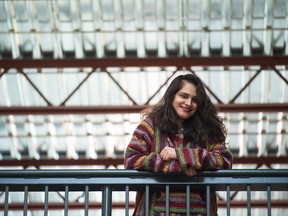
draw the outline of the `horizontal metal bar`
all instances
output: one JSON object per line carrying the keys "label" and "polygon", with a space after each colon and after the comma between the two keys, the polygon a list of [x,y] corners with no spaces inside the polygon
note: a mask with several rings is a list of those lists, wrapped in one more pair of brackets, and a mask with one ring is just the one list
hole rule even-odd
{"label": "horizontal metal bar", "polygon": [[[246,27],[238,28],[219,28],[215,29],[215,28],[212,29],[208,27],[203,28],[199,29],[172,29],[168,28],[162,29],[145,29],[145,33],[196,33],[209,33],[213,34],[215,32],[229,32],[227,33],[236,32],[240,32],[240,34],[244,32],[251,32],[255,33],[256,32],[260,32],[262,33],[267,31],[267,28],[253,26],[253,28],[244,26]],[[54,29],[52,33],[51,30],[41,30],[39,29],[31,31],[24,30],[17,28],[13,29],[13,33],[18,34],[34,35],[36,31],[37,35],[45,34],[53,34],[58,35],[75,33],[79,33],[79,29],[68,29],[70,30],[64,29]],[[118,33],[139,33],[143,34],[143,29],[141,28],[134,29],[117,29],[113,30],[101,29],[102,30],[98,29],[96,31],[93,29],[81,29],[82,34],[83,33],[95,33],[95,32],[104,34],[109,33],[117,34]],[[273,26],[273,28],[269,28],[269,32],[279,31],[283,31],[288,30],[288,28],[284,27],[277,27]],[[1,30],[0,35],[3,34],[7,35],[11,32],[9,30],[9,32]],[[36,0],[30,0],[33,1],[38,1]]]}
{"label": "horizontal metal bar", "polygon": [[164,190],[163,184],[169,184],[173,185],[173,189],[176,192],[183,189],[186,184],[191,184],[191,189],[205,189],[203,184],[210,185],[214,190],[225,191],[226,187],[225,186],[227,182],[231,183],[231,190],[244,191],[246,190],[245,184],[250,184],[252,190],[261,191],[266,191],[266,185],[270,183],[271,184],[271,190],[278,191],[288,190],[288,177],[271,177],[267,176],[263,177],[245,177],[207,177],[195,176],[192,178],[182,177],[174,178],[168,177],[164,178],[158,177],[133,178],[129,177],[89,177],[91,178],[73,177],[67,178],[63,177],[51,178],[52,177],[42,178],[0,178],[0,189],[7,185],[9,185],[10,190],[23,191],[23,182],[25,182],[32,191],[43,191],[45,185],[49,185],[49,188],[54,191],[63,191],[64,185],[71,185],[75,186],[70,191],[84,191],[83,184],[89,185],[94,190],[99,191],[99,187],[106,185],[113,185],[113,191],[123,191],[125,187],[124,183],[131,185],[131,190],[134,191],[143,190],[143,184],[151,185],[151,190],[160,191]]}
{"label": "horizontal metal bar", "polygon": [[116,67],[146,67],[155,66],[160,67],[173,66],[181,68],[183,67],[200,66],[252,66],[257,65],[263,67],[272,67],[276,65],[287,65],[288,60],[288,56],[254,56],[220,57],[217,56],[213,57],[195,57],[155,58],[105,58],[99,59],[100,58],[67,59],[0,59],[0,66],[5,69],[12,68],[16,68],[20,69],[27,68],[62,68],[85,67],[99,68]]}
{"label": "horizontal metal bar", "polygon": [[141,111],[149,106],[144,105],[142,106],[131,105],[131,106],[124,105],[122,106],[39,106],[41,107],[33,106],[26,106],[22,107],[20,106],[0,107],[0,115],[25,115],[29,114],[34,115],[43,115],[50,114],[54,115],[71,114],[111,114],[116,113],[114,114],[123,113],[139,113]]}
{"label": "horizontal metal bar", "polygon": [[44,191],[45,186],[49,185],[49,190],[63,191],[67,185],[71,185],[71,191],[84,191],[87,184],[93,190],[100,191],[102,186],[110,185],[113,190],[125,191],[126,185],[129,185],[131,191],[145,190],[145,185],[149,185],[150,190],[165,190],[164,185],[173,185],[173,190],[185,190],[185,186],[188,184],[193,188],[201,189],[205,190],[205,185],[211,185],[211,189],[219,191],[226,191],[227,181],[231,187],[231,190],[246,191],[246,185],[251,185],[251,190],[266,191],[266,185],[271,184],[271,191],[281,191],[288,190],[288,169],[266,170],[257,170],[253,169],[249,170],[224,170],[199,172],[196,176],[190,177],[173,174],[159,174],[133,170],[82,170],[72,170],[61,170],[61,173],[57,170],[2,170],[0,173],[0,189],[4,190],[8,184],[10,190],[23,191],[23,181],[30,191]]}
{"label": "horizontal metal bar", "polygon": [[[129,202],[129,203],[113,201],[112,206],[113,209],[124,209],[127,204],[129,208],[133,208],[135,207],[135,203],[133,202]],[[271,207],[274,208],[288,208],[287,201],[288,200],[272,200],[271,203]],[[231,208],[247,208],[247,201],[243,200],[231,200]],[[254,208],[267,208],[267,201],[265,200],[252,200],[251,203],[251,207]],[[29,202],[28,206],[28,210],[43,210],[45,203],[37,202]],[[64,203],[53,202],[49,202],[49,210],[63,210],[64,208]],[[85,203],[75,202],[69,202],[69,209],[84,209],[85,207]],[[23,210],[23,203],[9,203],[9,210]],[[102,207],[102,203],[100,202],[89,202],[89,209],[101,209]],[[226,208],[226,201],[222,200],[218,200],[216,205],[220,208]],[[0,209],[4,209],[4,204],[0,202]]]}
{"label": "horizontal metal bar", "polygon": [[[20,159],[22,160],[15,159],[4,159],[0,160],[0,166],[4,167],[8,167],[19,166],[25,168],[31,166],[39,168],[42,166],[74,166],[105,165],[106,167],[111,166],[117,167],[119,165],[124,165],[124,158],[102,158],[94,159],[80,158],[76,160],[75,159],[61,158],[57,160],[53,159],[46,159],[42,158],[38,160],[34,159]],[[254,164],[258,166],[262,165],[281,164],[288,164],[287,156],[281,156],[277,157],[270,156],[268,157],[233,157],[233,164]]]}
{"label": "horizontal metal bar", "polygon": [[[155,178],[159,177],[168,178],[173,178],[176,180],[180,177],[187,179],[192,179],[195,177],[187,177],[183,174],[184,175],[179,175],[179,173],[161,174],[163,173],[154,173],[143,171],[134,170],[118,169],[114,170],[106,169],[61,169],[61,171],[53,169],[29,170],[17,170],[13,169],[9,170],[4,168],[0,173],[0,180],[3,178],[21,178],[25,177],[30,178],[57,178],[61,177],[65,178],[78,177],[85,178],[98,177],[107,177],[112,178],[116,177],[135,178],[135,180],[139,178],[150,177]],[[288,169],[238,169],[233,169],[229,170],[205,171],[198,172],[196,177],[213,177],[217,178],[228,177],[236,178],[263,177],[288,177]]]}
{"label": "horizontal metal bar", "polygon": [[[19,106],[4,106],[0,107],[0,115],[46,115],[51,114],[51,115],[74,114],[110,114],[133,113],[140,113],[144,109],[148,108],[148,105],[122,105],[120,106],[23,106],[25,107]],[[259,104],[215,104],[215,105],[219,112],[287,112],[288,108],[288,103],[261,103]]]}

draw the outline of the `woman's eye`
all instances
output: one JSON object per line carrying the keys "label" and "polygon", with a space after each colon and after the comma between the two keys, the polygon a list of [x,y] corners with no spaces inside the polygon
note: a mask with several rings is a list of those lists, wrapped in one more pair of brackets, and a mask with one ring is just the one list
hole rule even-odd
{"label": "woman's eye", "polygon": [[185,98],[185,99],[189,97],[186,95],[180,95],[180,97]]}

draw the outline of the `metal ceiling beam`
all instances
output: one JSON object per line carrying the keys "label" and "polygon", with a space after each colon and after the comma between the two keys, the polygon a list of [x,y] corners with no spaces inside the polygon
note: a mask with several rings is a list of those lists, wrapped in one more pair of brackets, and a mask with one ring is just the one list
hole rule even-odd
{"label": "metal ceiling beam", "polygon": [[[51,114],[49,115],[72,114],[110,114],[133,113],[140,113],[143,109],[148,108],[148,105],[133,105],[129,106],[125,105],[121,105],[117,106],[23,106],[25,107],[17,106],[5,106],[0,107],[0,115],[46,115]],[[220,112],[228,113],[231,112],[288,112],[288,103],[267,103],[263,104],[216,104],[216,106]]]}
{"label": "metal ceiling beam", "polygon": [[28,68],[60,68],[83,67],[101,68],[114,67],[143,67],[158,66],[156,67],[175,66],[181,68],[183,67],[200,66],[260,66],[264,68],[272,68],[276,65],[288,65],[288,56],[247,56],[243,57],[237,56],[239,57],[191,57],[147,58],[105,58],[101,59],[97,58],[73,59],[0,59],[0,67],[4,69],[4,71],[10,68],[15,68],[19,69]]}

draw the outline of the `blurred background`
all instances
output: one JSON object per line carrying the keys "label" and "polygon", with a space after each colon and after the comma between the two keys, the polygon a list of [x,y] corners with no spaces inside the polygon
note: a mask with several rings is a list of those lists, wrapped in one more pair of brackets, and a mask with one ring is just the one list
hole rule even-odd
{"label": "blurred background", "polygon": [[[180,74],[193,73],[201,77],[212,100],[218,108],[228,130],[227,143],[235,158],[234,169],[267,169],[288,168],[288,73],[286,67],[288,60],[288,27],[288,2],[284,0],[32,0],[0,0],[0,169],[61,169],[65,168],[94,169],[123,169],[123,157],[125,149],[135,128],[139,123],[141,110],[156,103],[163,95],[171,80]],[[278,192],[273,195],[276,200],[284,200],[284,205],[272,210],[275,215],[287,215],[287,193]],[[9,197],[10,202],[20,202],[23,195],[15,193]],[[265,215],[265,209],[259,208],[254,209],[253,215]],[[36,202],[42,194],[31,194],[31,202]],[[64,202],[59,194],[54,194],[53,202]],[[260,192],[253,195],[256,200],[262,200]],[[240,208],[235,210],[235,214],[245,215]],[[30,215],[42,215],[37,211],[29,211]],[[233,198],[242,200],[243,196],[239,193]],[[0,203],[4,201],[3,193],[0,193]],[[20,214],[16,209],[11,215]],[[76,209],[72,214],[79,215]]]}

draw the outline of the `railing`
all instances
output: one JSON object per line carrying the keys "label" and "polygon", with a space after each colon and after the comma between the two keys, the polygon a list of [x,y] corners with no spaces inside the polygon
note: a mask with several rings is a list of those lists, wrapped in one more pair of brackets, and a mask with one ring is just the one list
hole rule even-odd
{"label": "railing", "polygon": [[[112,207],[115,206],[113,196],[115,192],[122,192],[124,201],[123,204],[123,215],[127,216],[132,214],[131,194],[141,190],[146,192],[146,210],[149,210],[149,198],[148,193],[152,191],[166,191],[166,200],[169,201],[169,191],[181,190],[187,193],[187,212],[189,212],[189,191],[194,189],[206,191],[207,215],[211,215],[210,208],[210,194],[214,191],[221,192],[226,194],[226,215],[231,216],[231,196],[232,192],[244,191],[246,195],[247,216],[251,216],[252,198],[251,193],[255,191],[263,192],[267,195],[264,199],[266,203],[267,215],[272,216],[271,210],[273,206],[272,192],[277,191],[288,192],[288,169],[260,170],[222,170],[215,172],[206,171],[199,173],[194,177],[190,177],[175,175],[159,174],[129,170],[69,170],[0,170],[0,215],[8,216],[10,211],[19,210],[23,211],[23,216],[27,215],[29,210],[38,208],[29,202],[29,192],[41,192],[44,196],[44,201],[38,203],[38,207],[45,213],[41,215],[47,216],[52,207],[50,202],[49,195],[52,192],[58,192],[63,193],[63,206],[58,206],[58,208],[62,208],[65,216],[69,216],[69,208],[72,206],[83,211],[85,216],[90,215],[90,209],[98,207],[91,202],[91,194],[98,191],[102,197],[101,202],[97,204],[101,211],[101,216],[112,216]],[[9,195],[14,192],[20,192],[24,194],[23,203],[16,205],[10,202]],[[69,193],[81,192],[83,200],[76,205],[72,205],[69,201]],[[169,215],[169,202],[166,202],[166,215]],[[288,204],[287,198],[283,202]]]}

